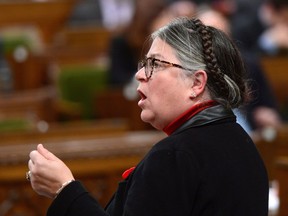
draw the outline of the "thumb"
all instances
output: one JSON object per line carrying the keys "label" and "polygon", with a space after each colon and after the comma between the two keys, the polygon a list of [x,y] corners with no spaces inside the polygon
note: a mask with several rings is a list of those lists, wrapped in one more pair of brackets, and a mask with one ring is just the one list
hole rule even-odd
{"label": "thumb", "polygon": [[45,148],[44,147],[42,144],[39,144],[37,147],[37,151],[45,158],[48,160],[57,160],[58,158],[52,153]]}

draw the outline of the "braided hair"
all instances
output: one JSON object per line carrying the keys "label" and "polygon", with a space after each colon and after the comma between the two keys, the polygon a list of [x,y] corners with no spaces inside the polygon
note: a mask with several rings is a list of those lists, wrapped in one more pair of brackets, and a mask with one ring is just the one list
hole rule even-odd
{"label": "braided hair", "polygon": [[245,78],[246,74],[245,68],[240,54],[236,46],[230,38],[223,32],[213,27],[204,25],[199,19],[177,18],[166,26],[158,30],[152,34],[152,39],[158,37],[170,45],[175,51],[178,58],[185,68],[188,68],[192,70],[185,70],[185,74],[188,76],[192,75],[195,71],[200,70],[206,71],[208,77],[207,84],[211,97],[215,100],[227,107],[232,108],[238,107],[248,101],[249,95]]}

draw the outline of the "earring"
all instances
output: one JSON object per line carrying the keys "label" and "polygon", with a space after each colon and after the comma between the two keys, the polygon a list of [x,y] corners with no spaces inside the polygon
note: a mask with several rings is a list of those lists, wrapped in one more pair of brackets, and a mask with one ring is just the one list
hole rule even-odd
{"label": "earring", "polygon": [[193,90],[191,94],[191,99],[195,99],[197,96],[195,92]]}

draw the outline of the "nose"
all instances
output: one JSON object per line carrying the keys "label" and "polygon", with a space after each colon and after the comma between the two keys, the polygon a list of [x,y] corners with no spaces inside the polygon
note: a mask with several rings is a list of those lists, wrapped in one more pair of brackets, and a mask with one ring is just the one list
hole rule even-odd
{"label": "nose", "polygon": [[145,81],[146,79],[145,70],[144,72],[144,67],[140,69],[136,72],[135,77],[137,81],[142,82],[140,81]]}

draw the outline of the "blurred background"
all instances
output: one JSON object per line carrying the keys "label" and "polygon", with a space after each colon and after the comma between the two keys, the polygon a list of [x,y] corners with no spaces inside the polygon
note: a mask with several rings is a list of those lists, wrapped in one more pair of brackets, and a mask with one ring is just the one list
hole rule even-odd
{"label": "blurred background", "polygon": [[137,62],[144,57],[149,47],[148,35],[177,16],[197,17],[207,24],[221,29],[229,35],[239,47],[247,68],[252,98],[250,103],[235,111],[239,122],[252,137],[266,164],[271,182],[271,189],[269,206],[271,215],[288,216],[288,129],[286,124],[288,117],[288,0],[112,0],[0,0],[0,216],[29,216],[44,215],[51,201],[35,194],[25,178],[30,151],[40,142],[66,162],[77,178],[82,181],[103,206],[108,202],[124,170],[136,165],[153,144],[165,136],[140,120],[140,110],[137,105],[136,83],[134,78],[137,68]]}

